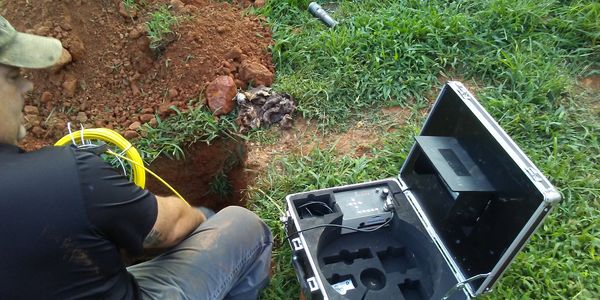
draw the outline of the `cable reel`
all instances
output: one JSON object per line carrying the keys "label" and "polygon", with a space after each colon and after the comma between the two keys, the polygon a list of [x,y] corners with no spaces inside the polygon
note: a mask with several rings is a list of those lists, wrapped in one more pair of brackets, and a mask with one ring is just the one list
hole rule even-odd
{"label": "cable reel", "polygon": [[[173,192],[182,200],[187,204],[187,201],[170,185],[156,174],[144,166],[143,159],[135,147],[126,139],[121,135],[115,131],[107,128],[101,128],[83,129],[73,132],[71,131],[70,122],[68,126],[69,133],[57,141],[53,146],[64,146],[72,144],[79,148],[96,147],[99,145],[92,144],[89,140],[98,140],[117,147],[122,152],[119,154],[108,148],[105,152],[116,157],[122,163],[121,159],[128,161],[131,165],[132,171],[131,179],[134,184],[143,189],[145,188],[146,180],[146,172],[150,173]],[[79,139],[80,143],[76,143]]]}

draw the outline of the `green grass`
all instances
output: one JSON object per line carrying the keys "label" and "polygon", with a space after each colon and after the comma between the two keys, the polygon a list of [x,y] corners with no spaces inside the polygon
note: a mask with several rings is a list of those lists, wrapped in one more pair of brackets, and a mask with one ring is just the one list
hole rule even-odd
{"label": "green grass", "polygon": [[[548,56],[557,68],[566,67],[563,62],[567,58],[581,73],[590,72],[590,62],[599,60],[597,40],[599,35],[599,5],[590,1],[565,6],[555,1],[378,1],[342,2],[332,16],[340,22],[340,26],[330,30],[305,11],[309,1],[294,1],[277,0],[269,2],[263,12],[271,22],[276,42],[272,49],[278,72],[277,84],[280,89],[288,91],[301,99],[299,110],[305,116],[321,120],[322,124],[336,124],[352,115],[354,110],[381,105],[416,103],[422,105],[432,86],[436,86],[440,75],[457,75],[474,77],[488,84],[501,84],[511,79],[503,73],[513,54]],[[527,48],[535,48],[534,53],[525,53]]]}
{"label": "green grass", "polygon": [[143,129],[143,138],[136,141],[135,146],[139,150],[145,162],[150,163],[156,158],[161,155],[174,159],[184,159],[184,147],[199,142],[209,143],[215,139],[220,137],[231,138],[244,138],[236,134],[237,130],[233,116],[227,116],[216,119],[205,105],[192,109],[187,112],[182,112],[172,107],[176,114],[163,120],[157,116],[157,127],[152,127],[145,123]]}
{"label": "green grass", "polygon": [[233,192],[233,188],[231,183],[227,175],[223,170],[220,170],[212,179],[209,185],[209,190],[207,194],[211,194],[215,196],[220,200],[230,197]]}
{"label": "green grass", "polygon": [[150,41],[150,48],[154,50],[160,49],[165,46],[165,43],[168,43],[168,35],[172,33],[173,27],[174,25],[178,24],[178,18],[170,10],[169,6],[165,4],[160,6],[154,11],[149,14],[149,18],[146,22],[147,30],[147,34]]}
{"label": "green grass", "polygon": [[123,6],[124,4],[125,10],[129,13],[131,13],[138,10],[139,7],[138,6],[137,2],[134,0],[122,0]]}
{"label": "green grass", "polygon": [[[600,196],[599,171],[600,160],[599,131],[598,93],[581,90],[576,83],[579,76],[599,73],[600,51],[600,5],[597,1],[503,0],[461,1],[407,1],[373,0],[339,2],[339,8],[331,15],[341,23],[335,29],[328,29],[305,10],[309,1],[271,0],[260,12],[266,16],[272,27],[275,44],[272,48],[277,74],[276,88],[290,93],[297,98],[300,113],[306,117],[316,119],[323,128],[336,129],[355,119],[369,119],[381,106],[400,105],[424,108],[434,93],[432,87],[440,87],[440,78],[458,77],[478,86],[477,95],[486,108],[559,189],[564,199],[532,239],[487,299],[591,299],[600,296]],[[384,145],[374,150],[369,157],[354,158],[341,155],[332,150],[316,150],[306,156],[289,155],[278,159],[250,190],[249,194],[255,211],[271,226],[276,237],[275,258],[275,275],[270,286],[262,295],[262,299],[297,299],[298,285],[291,266],[289,246],[282,241],[284,234],[278,219],[285,194],[393,176],[397,173],[422,120],[414,117],[404,129],[384,135]]]}

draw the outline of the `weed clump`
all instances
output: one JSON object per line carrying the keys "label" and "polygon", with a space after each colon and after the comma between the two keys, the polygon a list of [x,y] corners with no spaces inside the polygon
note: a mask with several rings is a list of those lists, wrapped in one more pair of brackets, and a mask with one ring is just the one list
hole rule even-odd
{"label": "weed clump", "polygon": [[138,5],[135,0],[122,0],[123,6],[124,4],[125,10],[129,13],[131,13],[138,10]]}
{"label": "weed clump", "polygon": [[172,14],[168,5],[162,5],[156,11],[149,13],[149,19],[146,23],[147,29],[147,34],[150,41],[150,48],[156,53],[161,53],[169,44],[175,40],[175,35],[172,30],[175,25],[179,23],[178,17]]}

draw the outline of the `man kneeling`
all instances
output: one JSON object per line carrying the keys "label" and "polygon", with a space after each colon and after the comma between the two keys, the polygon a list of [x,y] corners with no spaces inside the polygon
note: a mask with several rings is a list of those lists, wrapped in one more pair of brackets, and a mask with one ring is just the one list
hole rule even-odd
{"label": "man kneeling", "polygon": [[[268,280],[272,242],[272,236],[267,226],[252,212],[240,207],[228,207],[211,217],[207,211],[194,208],[174,197],[161,197],[139,188],[114,170],[95,154],[71,147],[50,147],[27,153],[15,146],[26,133],[22,124],[23,94],[32,89],[32,84],[21,76],[20,68],[45,68],[55,64],[63,51],[59,40],[16,32],[4,18],[0,16],[0,215],[2,220],[0,235],[3,240],[0,252],[0,299],[255,299]],[[124,250],[131,255],[141,255],[144,248],[161,248],[166,250],[154,259],[126,268],[119,251]]]}

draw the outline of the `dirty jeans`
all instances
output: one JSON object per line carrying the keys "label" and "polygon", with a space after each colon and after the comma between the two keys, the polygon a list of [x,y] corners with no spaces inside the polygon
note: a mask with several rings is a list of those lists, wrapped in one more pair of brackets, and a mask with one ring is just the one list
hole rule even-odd
{"label": "dirty jeans", "polygon": [[139,284],[143,299],[256,299],[261,289],[268,283],[272,243],[272,236],[268,227],[253,213],[243,208],[232,206],[222,210],[200,225],[193,233],[177,246],[151,260],[127,268]]}

